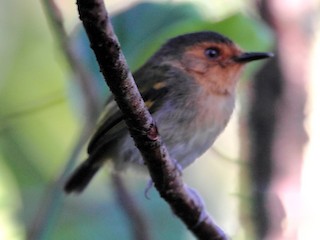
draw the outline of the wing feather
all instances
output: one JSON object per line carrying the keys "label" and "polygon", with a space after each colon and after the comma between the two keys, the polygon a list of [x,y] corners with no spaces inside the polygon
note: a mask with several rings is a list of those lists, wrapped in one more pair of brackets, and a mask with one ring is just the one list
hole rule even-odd
{"label": "wing feather", "polygon": [[[104,112],[102,113],[99,121],[97,130],[94,134],[89,143],[87,152],[90,154],[96,150],[103,146],[104,149],[107,149],[109,144],[115,139],[124,134],[127,130],[126,126],[123,119],[123,115],[112,97],[107,100]],[[158,68],[157,70],[147,67],[143,67],[133,75],[136,81],[139,89],[146,104],[151,114],[159,109],[163,103],[163,101],[158,101],[161,99],[165,99],[168,89],[165,84],[163,71]]]}

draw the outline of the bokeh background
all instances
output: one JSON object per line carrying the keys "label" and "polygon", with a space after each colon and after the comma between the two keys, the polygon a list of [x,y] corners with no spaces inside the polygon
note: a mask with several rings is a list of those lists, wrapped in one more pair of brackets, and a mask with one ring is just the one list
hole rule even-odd
{"label": "bokeh background", "polygon": [[[217,31],[228,36],[248,51],[276,51],[280,74],[270,74],[272,79],[279,77],[283,95],[266,95],[266,102],[275,96],[278,105],[270,105],[268,109],[276,109],[272,148],[265,155],[270,156],[272,168],[264,185],[256,184],[251,163],[255,136],[252,132],[253,107],[259,90],[257,77],[266,77],[262,63],[255,63],[248,67],[239,85],[237,106],[231,122],[213,147],[184,173],[184,180],[202,196],[208,210],[215,220],[232,239],[316,239],[320,219],[320,192],[317,187],[319,182],[319,122],[320,110],[319,33],[319,1],[264,1],[242,1],[238,0],[218,1],[205,0],[173,1],[119,1],[111,0],[106,2],[107,9],[113,17],[113,23],[124,52],[132,71],[136,70],[166,39],[187,32],[206,30]],[[48,18],[44,1],[11,1],[1,0],[0,15],[0,143],[0,239],[132,239],[132,225],[117,200],[110,176],[110,166],[99,174],[84,193],[78,196],[65,196],[62,191],[62,183],[65,177],[85,156],[85,147],[72,157],[86,120],[85,98],[77,80],[77,75],[71,70],[52,23]],[[124,181],[145,217],[152,239],[194,239],[153,188],[150,192],[150,199],[145,198],[144,191],[148,178],[145,174],[129,169],[123,175]],[[61,12],[65,29],[70,37],[71,45],[93,80],[92,84],[101,103],[110,94],[101,78],[79,20],[75,2],[55,1]],[[257,215],[257,196],[264,197],[262,202],[265,210]],[[298,129],[297,134],[288,137],[297,140],[294,144],[287,141],[288,136],[281,132],[290,133]],[[271,170],[263,165],[257,165],[261,175]],[[295,122],[294,128],[288,128],[291,119]],[[268,124],[269,112],[265,110],[266,120]],[[268,88],[273,93],[277,91],[272,86]]]}

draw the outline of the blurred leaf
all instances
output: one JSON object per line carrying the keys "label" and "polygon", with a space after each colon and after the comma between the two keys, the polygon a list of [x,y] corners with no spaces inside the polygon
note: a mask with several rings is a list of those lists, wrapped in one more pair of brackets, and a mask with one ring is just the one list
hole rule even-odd
{"label": "blurred leaf", "polygon": [[[11,29],[19,32],[20,37],[14,41],[16,50],[11,57],[11,61],[12,65],[0,89],[0,100],[1,104],[0,113],[0,137],[2,141],[0,152],[4,157],[5,163],[9,165],[20,184],[28,184],[28,180],[32,182],[37,181],[43,184],[45,183],[44,179],[37,179],[41,174],[48,179],[54,175],[64,159],[72,140],[76,125],[65,98],[64,74],[62,70],[63,62],[57,50],[41,11],[39,3],[31,7],[19,4],[24,10],[16,16],[19,21],[19,29],[15,28]],[[52,99],[62,99],[62,101],[56,103],[56,105],[51,105],[34,112],[29,110],[34,106],[47,105],[44,103],[52,101]],[[13,8],[19,3],[12,3]],[[30,166],[33,170],[27,171]],[[7,132],[3,129],[10,129]],[[9,20],[7,24],[12,24]]]}
{"label": "blurred leaf", "polygon": [[[6,47],[7,51],[0,51],[1,59],[5,59],[6,63],[0,66],[1,73],[4,66],[6,68],[5,75],[1,75],[0,94],[0,160],[10,178],[3,178],[4,174],[0,175],[1,181],[0,186],[16,186],[11,191],[19,191],[19,196],[22,200],[22,206],[18,213],[16,208],[12,208],[16,217],[17,225],[23,223],[26,227],[39,208],[39,201],[45,187],[51,179],[56,177],[69,153],[77,126],[75,119],[72,115],[65,96],[65,75],[64,62],[53,39],[41,9],[40,0],[31,5],[27,2],[7,1],[0,11],[0,16],[6,16],[5,21],[6,29],[11,29],[6,34],[2,45]],[[55,105],[45,105],[53,99],[61,99]],[[36,106],[45,106],[36,110],[32,109]],[[9,14],[15,12],[14,18]],[[22,239],[21,235],[14,239]]]}
{"label": "blurred leaf", "polygon": [[264,23],[260,22],[255,19],[250,18],[244,14],[238,13],[227,18],[214,24],[212,30],[222,33],[230,38],[239,45],[246,50],[264,51],[272,47],[273,40],[272,35],[268,27]]}
{"label": "blurred leaf", "polygon": [[[271,48],[272,36],[267,27],[263,24],[240,13],[228,17],[218,22],[210,21],[199,13],[198,7],[194,4],[141,3],[119,14],[112,17],[112,22],[116,33],[121,44],[122,49],[132,70],[136,70],[139,67],[167,40],[178,35],[198,31],[217,31],[229,37],[245,49],[261,51]],[[101,75],[99,69],[96,63],[94,55],[89,47],[89,43],[82,28],[77,38],[77,47],[85,60],[93,71],[95,76],[99,76],[102,83]]]}
{"label": "blurred leaf", "polygon": [[14,135],[10,132],[6,131],[0,139],[1,152],[3,152],[4,158],[11,161],[5,161],[8,165],[15,174],[16,179],[19,184],[23,185],[23,187],[32,186],[36,185],[39,183],[44,182],[43,176],[37,167],[33,165],[28,157],[24,152],[28,149],[24,149],[24,145],[21,146],[16,140]]}
{"label": "blurred leaf", "polygon": [[112,22],[116,33],[119,39],[122,48],[130,66],[133,70],[142,65],[145,60],[140,55],[146,52],[146,46],[152,44],[158,37],[160,32],[175,25],[177,22],[189,20],[201,20],[201,15],[196,6],[192,4],[188,4],[148,3],[141,3],[124,12],[112,17]]}

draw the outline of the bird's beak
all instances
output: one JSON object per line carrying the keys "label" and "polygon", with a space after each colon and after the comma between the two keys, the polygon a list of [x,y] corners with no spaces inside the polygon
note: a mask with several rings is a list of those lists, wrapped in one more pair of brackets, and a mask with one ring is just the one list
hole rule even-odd
{"label": "bird's beak", "polygon": [[234,57],[234,61],[237,62],[241,63],[245,63],[253,61],[262,59],[269,58],[273,57],[275,55],[272,53],[265,52],[267,53],[261,52],[247,52],[243,53],[238,56]]}

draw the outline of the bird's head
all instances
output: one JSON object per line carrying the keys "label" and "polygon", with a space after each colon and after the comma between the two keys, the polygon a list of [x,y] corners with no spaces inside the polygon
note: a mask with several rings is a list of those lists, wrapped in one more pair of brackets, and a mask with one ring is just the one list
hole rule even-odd
{"label": "bird's head", "polygon": [[155,56],[158,60],[169,63],[191,75],[195,81],[211,93],[223,95],[229,94],[233,92],[242,69],[245,64],[252,61],[268,58],[273,56],[273,53],[255,52],[244,52],[228,38],[220,34],[213,32],[197,32],[178,36],[171,39],[165,44]]}

